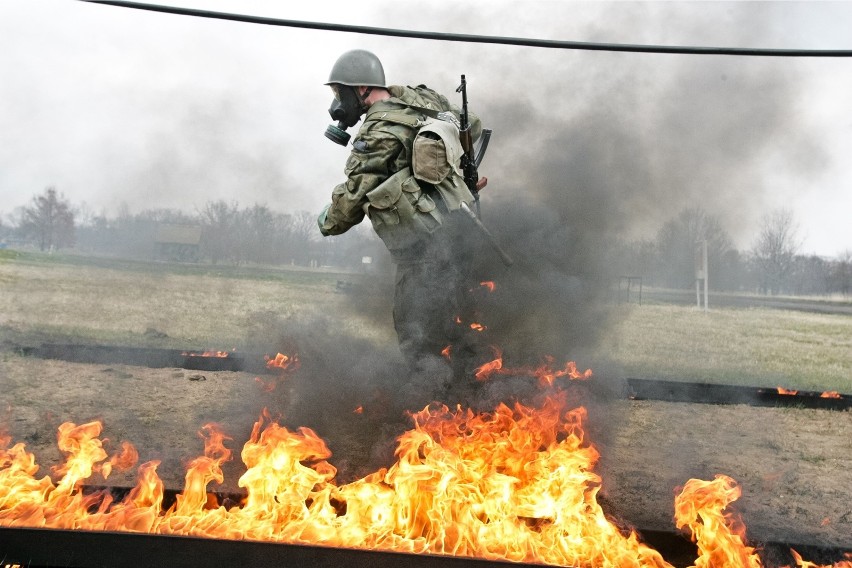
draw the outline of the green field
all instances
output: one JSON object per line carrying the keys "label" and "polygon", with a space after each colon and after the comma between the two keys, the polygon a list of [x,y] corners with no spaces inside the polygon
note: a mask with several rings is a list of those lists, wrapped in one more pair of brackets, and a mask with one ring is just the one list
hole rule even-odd
{"label": "green field", "polygon": [[[165,264],[70,255],[53,255],[0,251],[0,338],[7,345],[26,345],[45,341],[88,342],[185,348],[241,349],[281,321],[332,315],[343,329],[378,342],[394,341],[386,289],[356,299],[336,288],[340,279],[358,285],[363,277],[356,275],[282,268]],[[690,307],[663,304],[615,306],[619,318],[587,365],[594,367],[597,360],[616,365],[625,376],[838,391],[852,394],[852,316],[757,308],[718,308],[705,313]]]}

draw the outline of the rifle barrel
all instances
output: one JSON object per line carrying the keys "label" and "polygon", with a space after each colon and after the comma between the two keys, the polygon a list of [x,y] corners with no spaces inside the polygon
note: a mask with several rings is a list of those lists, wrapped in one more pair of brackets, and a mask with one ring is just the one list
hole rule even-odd
{"label": "rifle barrel", "polygon": [[492,247],[498,254],[503,262],[507,266],[512,266],[514,263],[513,259],[502,249],[491,232],[484,225],[477,216],[470,208],[467,204],[463,202],[460,207],[468,216],[477,227]]}

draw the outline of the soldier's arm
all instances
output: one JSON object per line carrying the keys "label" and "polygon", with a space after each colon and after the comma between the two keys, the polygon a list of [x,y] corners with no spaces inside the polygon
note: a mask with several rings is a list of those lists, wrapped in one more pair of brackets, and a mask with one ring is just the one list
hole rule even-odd
{"label": "soldier's arm", "polygon": [[335,187],[332,193],[332,201],[320,215],[318,222],[321,233],[325,236],[341,234],[362,221],[365,215],[367,202],[366,194],[388,178],[392,173],[390,169],[400,152],[400,144],[395,138],[377,133],[370,133],[366,135],[359,135],[353,144],[353,149],[347,161],[345,169],[347,180]]}

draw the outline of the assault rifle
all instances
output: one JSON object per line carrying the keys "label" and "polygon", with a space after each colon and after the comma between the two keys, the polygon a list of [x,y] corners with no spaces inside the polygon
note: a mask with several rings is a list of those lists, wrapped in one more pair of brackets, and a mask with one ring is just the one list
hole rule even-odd
{"label": "assault rifle", "polygon": [[455,91],[462,93],[462,109],[460,115],[460,140],[464,153],[461,159],[461,164],[465,183],[475,199],[476,213],[470,209],[466,203],[462,202],[461,208],[477,227],[492,247],[499,255],[506,266],[511,266],[513,262],[512,258],[501,248],[492,234],[483,224],[480,219],[481,213],[477,184],[479,179],[478,170],[490,140],[492,131],[488,129],[483,129],[478,142],[478,147],[474,148],[470,121],[469,116],[465,74],[461,74],[461,85]]}
{"label": "assault rifle", "polygon": [[465,182],[475,199],[477,214],[481,214],[477,184],[479,179],[478,168],[485,154],[492,131],[488,129],[483,129],[479,139],[479,148],[474,148],[471,126],[469,116],[466,83],[466,77],[462,73],[460,86],[455,91],[462,93],[462,107],[460,115],[460,140],[464,153],[461,159],[461,164]]}

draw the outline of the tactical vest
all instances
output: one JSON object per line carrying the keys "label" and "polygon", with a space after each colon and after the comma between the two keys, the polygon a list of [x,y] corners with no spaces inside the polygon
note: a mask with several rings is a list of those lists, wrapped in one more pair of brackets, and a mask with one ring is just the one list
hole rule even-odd
{"label": "tactical vest", "polygon": [[[374,229],[396,260],[401,260],[414,247],[439,228],[445,221],[445,215],[460,208],[462,203],[472,203],[474,198],[464,181],[460,165],[463,150],[459,138],[459,128],[451,121],[444,118],[448,115],[429,109],[410,106],[402,109],[368,111],[362,128],[381,128],[397,137],[405,147],[409,157],[409,164],[366,194],[365,212],[370,219]],[[437,203],[438,199],[443,202],[440,208]],[[394,125],[389,127],[382,122]]]}

